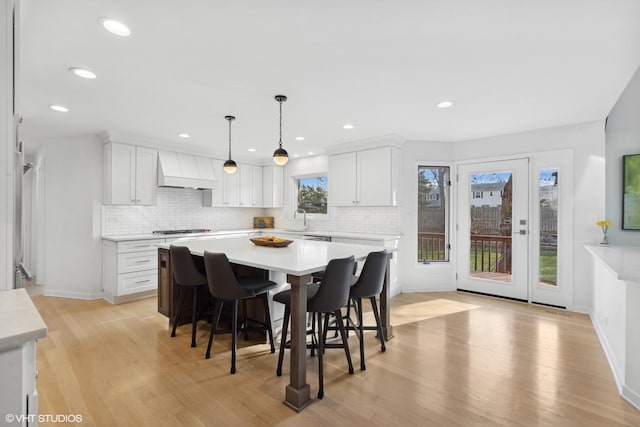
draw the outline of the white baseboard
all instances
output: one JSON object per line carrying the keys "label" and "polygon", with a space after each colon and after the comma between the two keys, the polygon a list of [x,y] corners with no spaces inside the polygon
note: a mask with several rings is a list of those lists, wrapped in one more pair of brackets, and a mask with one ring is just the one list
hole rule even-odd
{"label": "white baseboard", "polygon": [[87,300],[94,300],[99,299],[103,297],[102,292],[96,293],[77,292],[64,290],[57,290],[47,289],[46,286],[43,290],[43,295],[50,297],[58,297],[78,299]]}
{"label": "white baseboard", "polygon": [[606,356],[619,392],[619,394],[623,395],[624,381],[624,367],[618,366],[615,361],[613,353],[602,328],[596,319],[594,313],[590,312],[589,315],[601,345],[604,351]]}
{"label": "white baseboard", "polygon": [[639,410],[640,410],[640,394],[630,389],[625,385],[623,387],[622,394],[621,392],[622,397]]}

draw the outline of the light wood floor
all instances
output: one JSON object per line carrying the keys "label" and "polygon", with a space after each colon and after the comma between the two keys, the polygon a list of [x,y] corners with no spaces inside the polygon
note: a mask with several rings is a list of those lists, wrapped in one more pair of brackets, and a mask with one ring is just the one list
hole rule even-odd
{"label": "light wood floor", "polygon": [[[640,412],[619,396],[607,362],[588,316],[456,292],[400,295],[392,300],[392,322],[396,334],[382,354],[373,332],[366,337],[367,371],[360,371],[356,338],[352,334],[350,340],[356,373],[350,377],[342,350],[327,349],[325,364],[325,399],[315,399],[304,412],[297,414],[282,404],[289,371],[285,362],[284,377],[275,377],[277,354],[269,353],[267,345],[240,342],[237,375],[229,375],[229,335],[217,337],[211,360],[203,359],[209,328],[201,321],[197,348],[190,348],[190,325],[179,328],[177,337],[170,339],[167,319],[157,313],[155,298],[114,306],[102,301],[85,301],[38,296],[32,297],[48,326],[50,335],[38,342],[37,354],[39,403],[41,414],[82,414],[83,426],[174,426],[265,425],[308,426],[326,425],[435,426],[640,426]],[[308,357],[308,379],[314,398],[317,391],[317,360]]]}

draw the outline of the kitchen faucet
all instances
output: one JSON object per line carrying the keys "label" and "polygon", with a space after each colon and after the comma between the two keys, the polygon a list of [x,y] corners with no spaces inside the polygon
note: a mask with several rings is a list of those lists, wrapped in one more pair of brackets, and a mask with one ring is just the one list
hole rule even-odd
{"label": "kitchen faucet", "polygon": [[302,212],[303,214],[303,227],[304,231],[307,231],[309,228],[309,224],[307,218],[306,210],[302,208],[297,208],[299,209],[295,212],[298,213]]}

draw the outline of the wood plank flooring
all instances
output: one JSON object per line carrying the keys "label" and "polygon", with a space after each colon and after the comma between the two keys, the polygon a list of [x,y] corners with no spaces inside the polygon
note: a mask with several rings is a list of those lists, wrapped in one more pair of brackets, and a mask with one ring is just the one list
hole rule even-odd
{"label": "wood plank flooring", "polygon": [[[167,319],[156,312],[156,298],[114,306],[102,300],[87,301],[37,296],[32,297],[49,328],[49,336],[38,342],[37,353],[39,405],[41,414],[82,414],[82,426],[317,426],[321,425],[428,426],[640,426],[640,412],[618,395],[614,380],[588,316],[462,293],[459,292],[402,294],[391,300],[395,338],[388,342],[386,353],[381,352],[373,331],[366,334],[366,371],[360,371],[357,339],[351,334],[350,343],[356,373],[349,376],[343,350],[328,349],[325,358],[325,399],[316,399],[299,415],[282,404],[289,371],[286,360],[283,377],[275,377],[277,354],[270,354],[267,344],[239,340],[238,373],[230,376],[230,335],[217,336],[211,360],[204,360],[209,327],[204,321],[198,324],[198,347],[190,348],[190,324],[178,328],[178,336],[171,339]],[[308,379],[314,398],[317,392],[317,359],[308,357]]]}

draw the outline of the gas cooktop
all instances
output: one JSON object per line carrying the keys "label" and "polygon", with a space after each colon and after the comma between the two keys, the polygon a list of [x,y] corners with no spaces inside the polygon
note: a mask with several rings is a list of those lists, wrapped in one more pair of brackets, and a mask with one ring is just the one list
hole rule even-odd
{"label": "gas cooktop", "polygon": [[154,231],[151,233],[156,234],[162,234],[166,235],[175,234],[183,234],[198,233],[202,233],[211,232],[211,229],[183,229],[181,230],[160,230]]}

